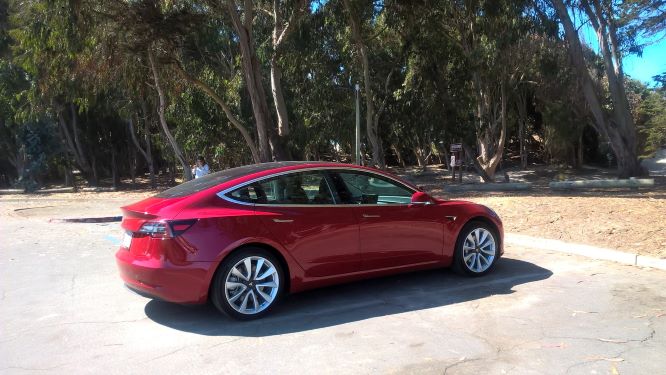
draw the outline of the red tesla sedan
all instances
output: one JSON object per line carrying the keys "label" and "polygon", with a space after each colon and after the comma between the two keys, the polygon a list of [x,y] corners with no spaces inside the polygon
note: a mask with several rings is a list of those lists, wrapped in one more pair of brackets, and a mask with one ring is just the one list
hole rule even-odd
{"label": "red tesla sedan", "polygon": [[450,266],[463,274],[478,276],[488,273],[502,254],[503,230],[501,220],[493,210],[470,202],[434,199],[410,183],[383,171],[347,164],[316,162],[274,162],[247,166],[225,170],[182,184],[152,197],[123,208],[123,243],[116,255],[121,277],[129,288],[143,295],[179,303],[205,303],[209,298],[219,310],[236,319],[252,319],[266,314],[284,294],[338,283],[414,270]]}

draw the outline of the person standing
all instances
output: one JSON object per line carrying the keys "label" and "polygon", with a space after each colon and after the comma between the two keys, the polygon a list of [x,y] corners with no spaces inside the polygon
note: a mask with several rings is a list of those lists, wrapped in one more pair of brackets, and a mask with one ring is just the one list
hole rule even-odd
{"label": "person standing", "polygon": [[203,156],[199,155],[197,158],[196,163],[192,170],[192,174],[195,179],[202,177],[208,174],[209,174],[209,167],[206,162]]}

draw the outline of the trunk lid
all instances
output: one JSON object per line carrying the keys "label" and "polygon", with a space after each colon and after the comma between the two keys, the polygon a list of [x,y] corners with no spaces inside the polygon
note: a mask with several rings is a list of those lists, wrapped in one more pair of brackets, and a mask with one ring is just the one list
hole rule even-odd
{"label": "trunk lid", "polygon": [[137,232],[146,221],[154,221],[174,218],[180,210],[177,204],[185,198],[167,198],[151,197],[127,206],[121,207],[123,214],[123,219],[121,225],[123,229],[133,232]]}

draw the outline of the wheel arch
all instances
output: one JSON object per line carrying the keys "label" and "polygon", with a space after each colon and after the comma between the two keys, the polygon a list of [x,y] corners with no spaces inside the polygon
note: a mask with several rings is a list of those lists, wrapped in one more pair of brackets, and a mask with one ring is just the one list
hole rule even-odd
{"label": "wheel arch", "polygon": [[463,229],[470,223],[476,221],[481,222],[490,226],[494,230],[498,240],[499,244],[499,250],[503,249],[503,239],[501,235],[500,231],[496,223],[492,220],[486,216],[480,215],[476,215],[471,217],[462,224],[460,228],[456,237],[456,241],[458,240],[461,234]]}

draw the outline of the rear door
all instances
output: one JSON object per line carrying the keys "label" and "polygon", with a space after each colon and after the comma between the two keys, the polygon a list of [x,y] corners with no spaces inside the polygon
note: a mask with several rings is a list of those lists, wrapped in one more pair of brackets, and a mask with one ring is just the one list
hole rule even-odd
{"label": "rear door", "polygon": [[325,277],[355,272],[360,269],[360,254],[358,244],[358,224],[352,207],[345,207],[337,204],[328,179],[323,171],[294,172],[255,182],[240,188],[230,193],[230,199],[255,203],[255,214],[260,217],[260,223],[269,229],[274,239],[284,246],[304,269],[307,277]]}
{"label": "rear door", "polygon": [[410,205],[413,190],[396,181],[374,173],[358,171],[337,171],[331,174],[331,181],[336,188],[343,203],[354,206],[356,216],[360,225],[360,248],[363,270],[373,270],[436,262],[441,261],[443,245],[443,223],[436,205]]}

